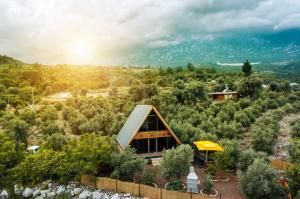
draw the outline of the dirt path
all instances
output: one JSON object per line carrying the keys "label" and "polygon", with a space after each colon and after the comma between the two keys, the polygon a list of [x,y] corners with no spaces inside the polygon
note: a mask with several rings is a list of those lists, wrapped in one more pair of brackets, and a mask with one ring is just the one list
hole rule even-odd
{"label": "dirt path", "polygon": [[243,138],[240,142],[240,146],[242,150],[247,150],[245,149],[250,148],[251,142],[251,127],[250,130],[249,128],[243,136]]}
{"label": "dirt path", "polygon": [[298,119],[300,119],[300,114],[291,114],[286,116],[279,122],[280,127],[277,142],[274,147],[274,153],[272,157],[274,157],[283,160],[287,160],[288,158],[288,146],[290,142],[291,134],[291,128],[290,123],[295,120]]}

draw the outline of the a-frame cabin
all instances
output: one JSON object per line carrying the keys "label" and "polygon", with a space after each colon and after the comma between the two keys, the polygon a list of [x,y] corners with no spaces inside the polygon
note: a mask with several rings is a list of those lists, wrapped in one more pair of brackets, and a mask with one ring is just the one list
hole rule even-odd
{"label": "a-frame cabin", "polygon": [[137,105],[118,134],[116,138],[119,145],[123,150],[127,147],[131,147],[135,149],[137,154],[141,156],[148,157],[157,157],[161,156],[161,152],[165,149],[169,149],[176,146],[181,143],[174,133],[164,120],[157,110],[151,105]]}

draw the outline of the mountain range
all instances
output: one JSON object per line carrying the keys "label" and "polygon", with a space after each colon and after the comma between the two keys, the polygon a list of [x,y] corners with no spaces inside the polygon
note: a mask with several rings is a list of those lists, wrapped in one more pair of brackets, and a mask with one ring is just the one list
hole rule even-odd
{"label": "mountain range", "polygon": [[194,39],[180,43],[175,45],[171,45],[159,48],[151,48],[140,50],[128,55],[124,60],[124,65],[140,65],[169,66],[187,65],[186,63],[190,62],[201,65],[232,65],[243,62],[247,59],[252,62],[261,63],[287,64],[291,62],[300,61],[300,29],[292,29],[284,31],[265,34],[249,34],[245,33],[241,34],[236,34],[211,38],[206,40]]}

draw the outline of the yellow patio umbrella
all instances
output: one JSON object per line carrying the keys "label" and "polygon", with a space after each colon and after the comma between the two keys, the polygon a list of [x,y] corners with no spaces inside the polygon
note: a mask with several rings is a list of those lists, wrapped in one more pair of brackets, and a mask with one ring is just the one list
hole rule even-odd
{"label": "yellow patio umbrella", "polygon": [[221,146],[216,143],[209,141],[195,141],[197,142],[193,142],[196,146],[199,151],[206,151],[206,160],[207,162],[208,151],[222,151],[224,150]]}

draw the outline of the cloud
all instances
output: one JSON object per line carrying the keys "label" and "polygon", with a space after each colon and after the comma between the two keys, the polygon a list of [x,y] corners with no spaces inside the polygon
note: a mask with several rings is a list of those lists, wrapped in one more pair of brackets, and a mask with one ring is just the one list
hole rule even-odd
{"label": "cloud", "polygon": [[300,0],[250,0],[246,1],[238,0],[167,0],[163,1],[157,0],[144,0],[140,1],[130,0],[123,1],[113,0],[89,0],[85,1],[77,0],[56,0],[46,1],[24,0],[0,0],[0,54],[7,54],[29,62],[38,61],[44,63],[68,63],[65,50],[69,42],[85,39],[95,47],[95,53],[92,59],[87,61],[94,63],[100,63],[117,64],[117,56],[127,53],[134,49],[158,48],[173,45],[196,38],[202,40],[212,40],[217,37],[242,31],[254,34],[258,31],[271,32],[275,30],[281,30],[300,27]]}

